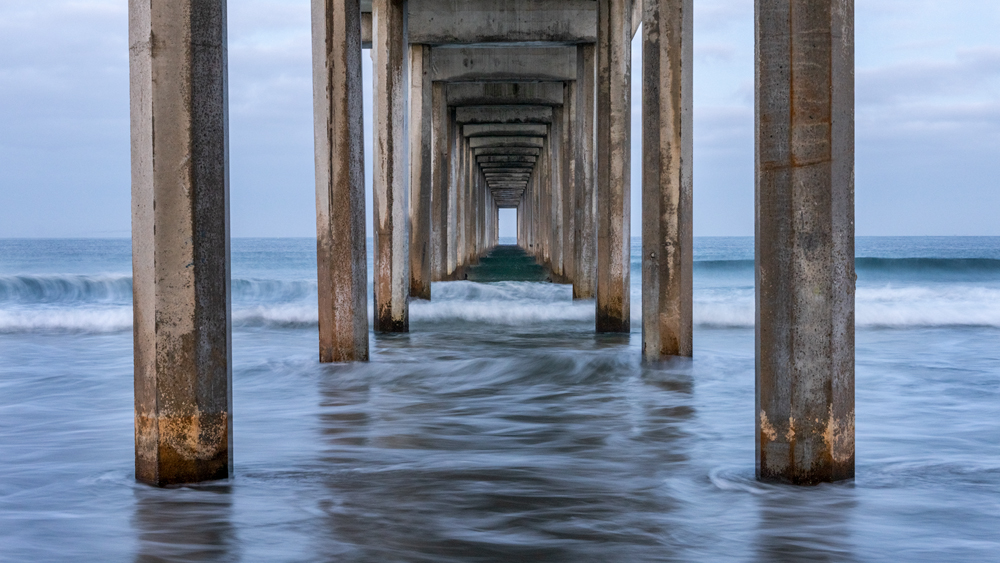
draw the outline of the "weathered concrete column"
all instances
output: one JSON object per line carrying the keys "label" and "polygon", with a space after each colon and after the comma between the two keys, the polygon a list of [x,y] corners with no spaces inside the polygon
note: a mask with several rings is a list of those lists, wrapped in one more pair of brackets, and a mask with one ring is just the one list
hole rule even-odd
{"label": "weathered concrete column", "polygon": [[433,128],[432,133],[434,148],[432,166],[433,193],[432,198],[432,235],[433,279],[438,282],[447,276],[448,228],[448,217],[451,145],[450,140],[450,123],[446,95],[446,83],[436,82],[432,87]]}
{"label": "weathered concrete column", "polygon": [[756,0],[756,254],[757,340],[756,398],[757,475],[759,479],[808,484],[852,478],[855,470],[854,347],[854,3],[850,0]]}
{"label": "weathered concrete column", "polygon": [[578,45],[578,61],[576,114],[575,175],[576,204],[575,209],[575,257],[576,269],[574,274],[573,295],[575,299],[590,299],[595,297],[597,264],[596,249],[596,191],[595,187],[596,165],[594,149],[595,145],[596,52],[593,44]]}
{"label": "weathered concrete column", "polygon": [[129,2],[132,216],[134,315],[135,479],[159,486],[229,478],[232,471],[231,347],[226,9],[225,0],[133,0]]}
{"label": "weathered concrete column", "polygon": [[374,110],[375,121],[373,197],[374,209],[374,328],[376,332],[408,332],[408,298],[410,293],[409,250],[409,168],[408,164],[409,142],[407,127],[408,99],[410,84],[408,77],[407,0],[373,0],[373,22]]}
{"label": "weathered concrete column", "polygon": [[692,177],[693,11],[692,0],[645,0],[643,15],[643,111],[642,310],[643,358],[655,361],[665,356],[692,356],[692,274],[693,260]]}
{"label": "weathered concrete column", "polygon": [[630,332],[630,200],[631,50],[631,18],[632,0],[598,0],[597,83],[597,213],[598,233],[597,244],[598,263],[596,326],[597,332]]}
{"label": "weathered concrete column", "polygon": [[559,276],[564,276],[563,261],[563,216],[562,143],[564,106],[554,107],[553,122],[550,128],[549,145],[551,169],[550,183],[551,217],[550,221],[551,229],[550,247],[551,267],[554,273]]}
{"label": "weathered concrete column", "polygon": [[576,114],[575,110],[576,100],[576,81],[570,81],[565,84],[565,102],[561,130],[562,134],[561,147],[561,172],[562,216],[562,246],[563,277],[572,284],[576,271],[575,258],[575,225],[576,203],[575,174],[575,157],[576,133],[575,128]]}
{"label": "weathered concrete column", "polygon": [[447,257],[447,273],[449,277],[453,276],[458,266],[459,233],[458,229],[459,219],[459,186],[461,182],[460,165],[462,157],[462,136],[459,128],[455,121],[455,112],[453,108],[449,113],[449,129],[451,152],[449,160],[449,184],[447,188],[449,201],[448,206],[447,233],[448,240]]}
{"label": "weathered concrete column", "polygon": [[432,83],[430,79],[430,45],[410,45],[410,80],[411,84],[409,124],[410,140],[410,244],[409,252],[410,264],[410,297],[431,300],[432,259],[431,238],[431,212],[433,184],[432,171],[433,150],[432,139]]}
{"label": "weathered concrete column", "polygon": [[551,267],[552,261],[552,220],[553,216],[552,209],[553,204],[552,197],[552,166],[551,133],[543,141],[541,165],[540,204],[540,217],[539,228],[541,241],[542,261],[547,267]]}
{"label": "weathered concrete column", "polygon": [[333,2],[314,0],[312,5],[314,94],[314,118],[317,218],[317,254],[319,310],[319,354],[321,362],[368,360],[367,271],[365,220],[363,121],[362,96],[360,6],[358,0],[340,0]]}
{"label": "weathered concrete column", "polygon": [[467,207],[466,203],[469,178],[468,171],[469,151],[468,142],[466,138],[460,134],[459,144],[460,146],[459,157],[459,171],[458,182],[456,186],[457,194],[456,238],[457,254],[457,263],[459,267],[465,267],[467,264],[466,258],[467,254],[466,249],[466,217]]}
{"label": "weathered concrete column", "polygon": [[526,249],[527,243],[524,239],[524,211],[525,213],[524,194],[521,195],[521,200],[517,205],[517,245]]}

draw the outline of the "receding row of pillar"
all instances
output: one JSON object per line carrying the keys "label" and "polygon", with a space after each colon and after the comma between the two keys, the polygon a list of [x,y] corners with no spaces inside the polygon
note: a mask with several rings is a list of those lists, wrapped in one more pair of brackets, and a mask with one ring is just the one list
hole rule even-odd
{"label": "receding row of pillar", "polygon": [[[431,281],[454,279],[498,242],[498,208],[518,208],[518,242],[563,281],[573,283],[574,298],[594,298],[598,332],[630,331],[631,197],[631,42],[640,13],[643,31],[642,106],[642,351],[646,360],[692,355],[692,63],[692,0],[598,0],[595,6],[576,2],[573,14],[596,10],[594,36],[576,45],[576,64],[559,58],[555,79],[508,73],[450,82],[434,76],[474,57],[475,47],[447,51],[449,65],[430,64],[439,44],[410,44],[406,0],[373,0],[370,20],[374,75],[374,331],[407,331],[410,297],[430,298]],[[757,472],[762,479],[812,483],[854,476],[853,1],[756,0],[756,112]],[[226,0],[132,0],[129,5],[132,147],[136,472],[138,480],[161,485],[224,478],[232,474],[231,348]],[[360,361],[369,357],[361,68],[363,19],[359,0],[312,1],[320,361]],[[557,51],[528,42],[503,53],[540,64]]]}

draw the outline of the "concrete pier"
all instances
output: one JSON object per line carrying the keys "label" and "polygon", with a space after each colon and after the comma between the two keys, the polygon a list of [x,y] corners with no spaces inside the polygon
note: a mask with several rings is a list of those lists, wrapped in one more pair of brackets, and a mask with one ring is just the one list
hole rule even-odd
{"label": "concrete pier", "polygon": [[756,107],[756,232],[757,344],[756,393],[757,477],[764,480],[809,484],[853,478],[855,461],[854,438],[854,87],[853,2],[849,0],[822,0],[811,2],[756,1],[757,56]]}
{"label": "concrete pier", "polygon": [[231,348],[226,8],[224,0],[133,1],[129,3],[129,24],[134,334],[135,446],[135,476],[140,481],[159,486],[224,479],[232,475],[232,369]]}
{"label": "concrete pier", "polygon": [[597,177],[597,287],[596,328],[598,332],[630,332],[630,233],[631,189],[630,183],[631,95],[631,76],[632,0],[598,0],[597,61],[597,149],[595,154]]}
{"label": "concrete pier", "polygon": [[368,359],[367,270],[365,224],[364,146],[361,57],[360,6],[358,0],[341,0],[334,2],[314,1],[312,7],[312,22],[314,90],[318,286],[319,316],[319,357],[321,362],[363,361]]}
{"label": "concrete pier", "polygon": [[692,276],[693,260],[692,177],[693,13],[692,0],[645,0],[643,14],[643,123],[642,309],[642,341],[643,357],[648,360],[656,360],[666,356],[691,356],[693,348],[692,329]]}
{"label": "concrete pier", "polygon": [[374,106],[375,122],[373,198],[374,290],[374,331],[379,332],[409,332],[408,300],[410,292],[409,233],[409,180],[408,95],[411,86],[408,77],[407,0],[373,0],[373,26]]}
{"label": "concrete pier", "polygon": [[[320,362],[363,361],[369,359],[361,48],[369,46],[374,64],[373,272],[374,332],[408,332],[410,298],[431,299],[431,282],[464,279],[495,282],[516,269],[524,280],[572,284],[574,299],[594,299],[597,333],[630,333],[631,38],[643,27],[642,348],[646,360],[692,355],[693,185],[693,0],[312,0],[319,349]],[[756,108],[757,474],[760,479],[806,484],[849,478],[854,475],[854,119],[853,0],[756,0]],[[225,478],[231,474],[231,393],[225,0],[129,0],[132,149],[136,472],[141,481],[162,485]],[[499,210],[517,208],[517,249],[499,247]]]}

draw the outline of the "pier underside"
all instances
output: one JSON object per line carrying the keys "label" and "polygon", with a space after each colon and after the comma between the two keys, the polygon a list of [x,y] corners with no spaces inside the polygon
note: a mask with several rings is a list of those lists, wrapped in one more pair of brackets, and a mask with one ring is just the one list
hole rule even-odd
{"label": "pier underside", "polygon": [[[693,0],[312,0],[312,14],[320,362],[366,361],[369,357],[368,279],[365,218],[365,177],[373,178],[373,312],[375,333],[408,332],[410,299],[430,299],[433,281],[519,279],[573,284],[573,298],[595,300],[595,332],[631,333],[631,208],[633,183],[642,188],[642,355],[648,361],[693,354]],[[756,0],[757,80],[756,253],[758,312],[757,469],[761,478],[808,484],[854,476],[854,429],[854,118],[853,1]],[[231,474],[231,333],[229,271],[226,0],[137,0],[129,2],[135,310],[136,456],[139,479],[161,485],[221,478]],[[364,47],[374,62],[374,169],[365,172],[361,61]],[[632,75],[642,80],[642,178],[631,178]],[[498,247],[501,208],[517,208],[517,247]],[[633,38],[641,27],[642,69],[631,68]]]}

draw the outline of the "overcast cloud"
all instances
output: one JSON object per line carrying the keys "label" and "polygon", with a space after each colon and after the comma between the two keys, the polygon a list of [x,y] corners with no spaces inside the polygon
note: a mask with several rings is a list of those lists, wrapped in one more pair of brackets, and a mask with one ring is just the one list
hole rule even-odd
{"label": "overcast cloud", "polygon": [[[1000,235],[1000,223],[994,217],[1000,204],[1000,46],[1000,3],[977,0],[857,0],[857,232],[861,235]],[[126,0],[5,0],[0,5],[0,237],[49,236],[128,236],[130,222],[127,27]],[[236,236],[314,236],[309,0],[240,0],[229,4],[232,233]],[[753,231],[753,0],[695,0],[695,232],[699,235],[750,235]],[[640,44],[634,43],[633,234],[639,233]],[[370,81],[366,81],[366,156],[371,157]],[[370,77],[370,62],[366,55],[366,76]]]}

